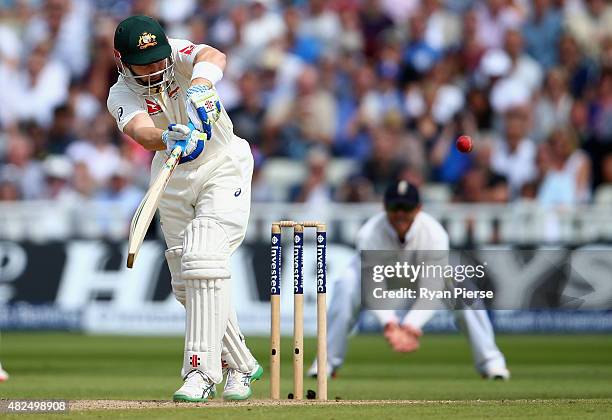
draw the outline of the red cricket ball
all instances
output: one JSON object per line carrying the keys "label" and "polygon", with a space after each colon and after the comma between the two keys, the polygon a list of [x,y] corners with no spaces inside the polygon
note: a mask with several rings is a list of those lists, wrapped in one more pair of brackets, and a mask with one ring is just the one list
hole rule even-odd
{"label": "red cricket ball", "polygon": [[466,135],[463,135],[459,137],[458,138],[456,142],[456,146],[459,151],[463,153],[468,153],[472,151],[473,145],[472,138]]}

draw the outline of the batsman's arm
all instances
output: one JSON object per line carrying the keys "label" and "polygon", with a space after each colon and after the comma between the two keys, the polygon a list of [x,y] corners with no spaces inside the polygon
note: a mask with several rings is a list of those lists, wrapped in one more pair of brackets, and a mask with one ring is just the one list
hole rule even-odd
{"label": "batsman's arm", "polygon": [[146,149],[152,151],[165,150],[166,146],[162,140],[162,136],[163,130],[155,127],[153,122],[149,115],[144,113],[139,113],[132,118],[124,127],[123,132],[132,138]]}
{"label": "batsman's arm", "polygon": [[210,46],[206,46],[197,53],[194,59],[194,63],[192,75],[191,86],[200,85],[205,85],[211,88],[222,79],[226,64],[226,55],[220,51]]}

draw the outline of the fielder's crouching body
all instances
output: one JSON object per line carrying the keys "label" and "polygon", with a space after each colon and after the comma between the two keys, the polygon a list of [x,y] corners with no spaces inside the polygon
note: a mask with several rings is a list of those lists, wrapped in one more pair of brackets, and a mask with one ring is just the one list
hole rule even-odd
{"label": "fielder's crouching body", "polygon": [[215,385],[223,381],[223,368],[227,368],[227,379],[223,394],[224,399],[247,399],[251,394],[250,382],[261,377],[263,371],[246,346],[239,328],[231,297],[231,276],[228,259],[242,242],[245,235],[249,216],[253,159],[248,142],[234,135],[232,122],[221,104],[214,86],[222,77],[226,57],[214,48],[204,45],[196,45],[186,40],[168,39],[160,25],[154,19],[144,16],[132,16],[119,24],[115,33],[115,55],[120,75],[116,84],[110,90],[107,104],[120,129],[147,149],[156,151],[151,168],[151,180],[155,179],[171,150],[178,146],[183,149],[181,160],[169,181],[159,205],[161,225],[168,249],[165,254],[172,278],[173,293],[186,310],[185,345],[182,372],[185,384],[172,396],[175,401],[206,401],[216,395]]}
{"label": "fielder's crouching body", "polygon": [[[358,233],[356,243],[357,251],[401,250],[412,251],[449,251],[449,238],[442,225],[430,215],[422,211],[418,190],[406,181],[398,181],[391,184],[385,192],[385,210],[371,217],[362,227]],[[361,309],[360,256],[358,251],[341,277],[334,279],[333,289],[342,292],[334,293],[328,308],[327,356],[328,375],[332,375],[335,370],[343,364],[346,354],[349,335],[357,322]],[[471,345],[475,368],[484,378],[509,379],[510,375],[503,355],[496,344],[493,328],[485,310],[455,310],[459,326],[466,331]],[[411,310],[400,320],[395,312],[390,310],[378,310],[373,312],[385,328],[385,337],[395,351],[410,352],[418,349],[423,326],[432,318],[436,311],[431,308],[431,304],[418,308],[423,303],[417,300]],[[316,376],[317,368],[316,361],[307,374]]]}

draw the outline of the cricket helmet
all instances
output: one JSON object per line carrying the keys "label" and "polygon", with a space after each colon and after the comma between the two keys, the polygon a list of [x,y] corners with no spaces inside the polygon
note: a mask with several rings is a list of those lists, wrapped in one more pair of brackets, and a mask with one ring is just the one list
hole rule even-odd
{"label": "cricket helmet", "polygon": [[[172,57],[172,50],[167,37],[159,22],[148,16],[137,15],[126,18],[117,26],[114,37],[114,45],[115,59],[119,72],[126,82],[129,88],[136,93],[145,96],[153,95],[169,88],[174,79],[174,63]],[[130,67],[136,65],[142,66],[158,62],[165,59],[165,65],[163,69],[149,74],[136,75]]]}

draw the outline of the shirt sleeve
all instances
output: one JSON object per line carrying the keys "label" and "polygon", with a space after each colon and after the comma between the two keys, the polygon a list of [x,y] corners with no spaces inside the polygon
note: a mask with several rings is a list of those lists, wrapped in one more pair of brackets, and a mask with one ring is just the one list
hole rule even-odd
{"label": "shirt sleeve", "polygon": [[176,71],[188,79],[190,79],[193,71],[194,60],[199,51],[209,46],[205,44],[195,44],[190,41],[182,39],[168,39],[171,46]]}
{"label": "shirt sleeve", "polygon": [[126,89],[122,89],[116,85],[111,88],[107,102],[107,106],[108,110],[115,119],[118,127],[122,132],[127,123],[139,113],[148,113],[147,111],[146,104],[132,92]]}

